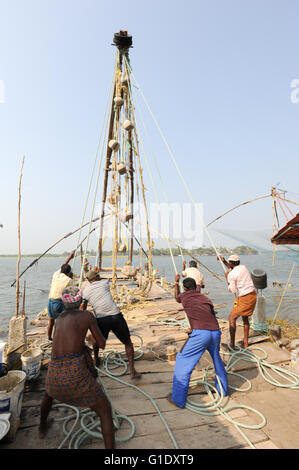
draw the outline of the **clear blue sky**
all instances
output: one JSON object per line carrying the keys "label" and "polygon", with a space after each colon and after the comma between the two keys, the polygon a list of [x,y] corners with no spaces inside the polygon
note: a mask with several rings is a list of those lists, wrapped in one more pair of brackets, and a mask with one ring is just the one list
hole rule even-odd
{"label": "clear blue sky", "polygon": [[[298,200],[299,105],[291,102],[291,80],[298,79],[299,7],[297,2],[285,0],[242,1],[220,0],[153,1],[137,0],[120,1],[84,0],[0,0],[0,79],[5,86],[5,100],[0,106],[1,209],[0,214],[0,253],[17,253],[17,190],[21,158],[25,155],[22,194],[22,253],[42,252],[62,236],[80,225],[88,185],[112,76],[115,50],[111,45],[114,33],[126,28],[133,37],[134,46],[130,53],[133,71],[166,137],[196,201],[203,203],[206,223],[237,204],[255,197],[269,193],[271,186],[279,182],[281,187],[290,191],[289,198]],[[271,199],[243,208],[219,222],[216,229],[249,230],[272,229]],[[188,198],[167,153],[159,150],[158,159],[169,201],[187,202]],[[72,238],[59,246],[56,251],[74,248],[76,238]],[[211,232],[217,244],[224,239]]]}

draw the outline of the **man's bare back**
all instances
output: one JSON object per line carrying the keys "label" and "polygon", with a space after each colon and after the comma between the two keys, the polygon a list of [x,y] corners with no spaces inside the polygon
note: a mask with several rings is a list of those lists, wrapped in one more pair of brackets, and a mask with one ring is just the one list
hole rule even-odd
{"label": "man's bare back", "polygon": [[57,320],[53,339],[51,360],[49,364],[46,380],[46,388],[41,407],[39,434],[39,438],[45,438],[48,428],[47,419],[52,406],[53,399],[76,406],[88,406],[97,413],[101,421],[102,433],[106,449],[113,449],[115,445],[114,440],[114,428],[111,405],[101,387],[96,380],[97,372],[92,364],[92,360],[85,345],[85,337],[89,329],[100,348],[104,349],[106,341],[102,334],[92,313],[88,311],[79,310],[82,299],[81,289],[71,287],[64,289],[61,297],[64,305],[65,311],[60,314]]}
{"label": "man's bare back", "polygon": [[94,316],[91,312],[77,309],[69,311],[67,310],[60,314],[56,321],[52,347],[52,356],[60,356],[68,354],[80,353],[84,347],[84,343],[87,331],[90,330],[99,345],[100,348],[104,349],[106,342],[98,326]]}

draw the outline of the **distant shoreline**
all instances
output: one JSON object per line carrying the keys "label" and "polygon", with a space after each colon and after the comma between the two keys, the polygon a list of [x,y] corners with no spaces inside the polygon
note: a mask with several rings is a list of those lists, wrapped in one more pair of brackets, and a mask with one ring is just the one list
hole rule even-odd
{"label": "distant shoreline", "polygon": [[[223,256],[230,256],[231,254],[244,255],[257,255],[261,253],[254,249],[245,246],[241,246],[233,249],[230,249],[222,247],[217,248],[218,252]],[[211,248],[199,248],[197,249],[191,249],[184,253],[187,257],[192,255],[197,256],[215,256],[215,251]],[[168,249],[158,249],[156,248],[152,250],[152,256],[169,256],[170,254]],[[65,252],[58,254],[53,254],[47,253],[42,257],[53,258],[65,258],[69,256],[70,252]],[[43,253],[38,253],[36,254],[24,254],[20,257],[25,258],[37,258],[41,257]],[[16,258],[19,256],[16,254],[1,254],[0,258]],[[181,256],[181,252],[176,248],[171,251],[174,256]],[[87,253],[86,257],[95,257],[96,253],[93,251]],[[112,251],[103,252],[103,256],[106,257],[112,256]],[[140,254],[138,250],[134,250],[133,255],[137,256]],[[76,257],[80,257],[79,252]],[[127,256],[120,254],[117,256]],[[184,248],[182,251],[185,252]]]}

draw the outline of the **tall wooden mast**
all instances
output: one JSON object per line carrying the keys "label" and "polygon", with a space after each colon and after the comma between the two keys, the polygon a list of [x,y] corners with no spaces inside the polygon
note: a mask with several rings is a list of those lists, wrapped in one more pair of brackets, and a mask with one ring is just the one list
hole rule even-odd
{"label": "tall wooden mast", "polygon": [[[128,52],[130,47],[132,47],[132,36],[128,35],[126,31],[122,30],[118,33],[115,32],[113,41],[118,50],[116,73],[114,83],[114,87],[110,113],[110,117],[106,156],[106,162],[104,170],[104,180],[102,197],[99,234],[98,247],[98,267],[100,271],[102,267],[103,237],[103,232],[105,209],[107,198],[107,191],[108,187],[109,173],[111,170],[111,159],[113,156],[113,149],[109,144],[112,140],[117,140],[116,130],[116,123],[119,123],[120,107],[117,103],[117,100],[123,96],[123,91],[120,82],[120,77],[122,73],[124,54],[128,59]],[[134,178],[133,169],[130,169],[131,187],[131,199],[132,209],[133,211],[134,191]],[[133,247],[133,228],[131,229],[130,258],[132,263]],[[115,267],[114,265],[113,273],[115,278]],[[113,245],[113,251],[117,248]],[[114,160],[113,165],[117,164]],[[130,154],[132,156],[131,151]]]}

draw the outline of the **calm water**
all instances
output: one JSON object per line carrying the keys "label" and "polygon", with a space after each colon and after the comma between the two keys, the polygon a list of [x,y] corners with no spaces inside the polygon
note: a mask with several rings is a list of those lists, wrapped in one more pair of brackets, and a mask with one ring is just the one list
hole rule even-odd
{"label": "calm water", "polygon": [[[21,291],[23,287],[23,281],[26,280],[26,300],[25,311],[30,321],[40,311],[47,305],[48,295],[52,275],[66,259],[60,258],[42,258],[39,262],[27,271],[20,280]],[[275,266],[272,266],[272,254],[241,256],[241,262],[247,266],[249,270],[256,269],[263,269],[267,272],[268,280],[268,288],[263,291],[267,301],[267,316],[271,318],[277,309],[283,289],[271,287],[273,282],[286,283],[292,267],[294,259],[277,255]],[[0,258],[0,338],[6,338],[9,320],[15,312],[15,288],[10,287],[15,278],[17,258]],[[297,263],[290,281],[292,285],[287,292],[280,308],[278,318],[299,322],[299,271]],[[214,303],[220,303],[227,302],[227,307],[219,309],[219,317],[228,318],[234,296],[228,292],[226,283],[218,280],[202,268],[206,284],[205,291],[209,291],[208,295]],[[168,281],[174,281],[174,268],[170,257],[154,257],[153,262],[155,268],[159,270],[159,274],[166,277]],[[214,272],[223,276],[223,271],[215,256],[205,256],[200,258],[203,263]],[[34,260],[30,258],[22,258],[20,266],[20,273]],[[178,272],[181,272],[182,257],[174,257]],[[79,262],[77,259],[74,266],[74,272],[79,274]],[[104,258],[104,266],[111,266],[111,258]],[[128,258],[119,258],[119,264],[124,263]],[[135,265],[139,265],[139,259],[135,258]]]}

